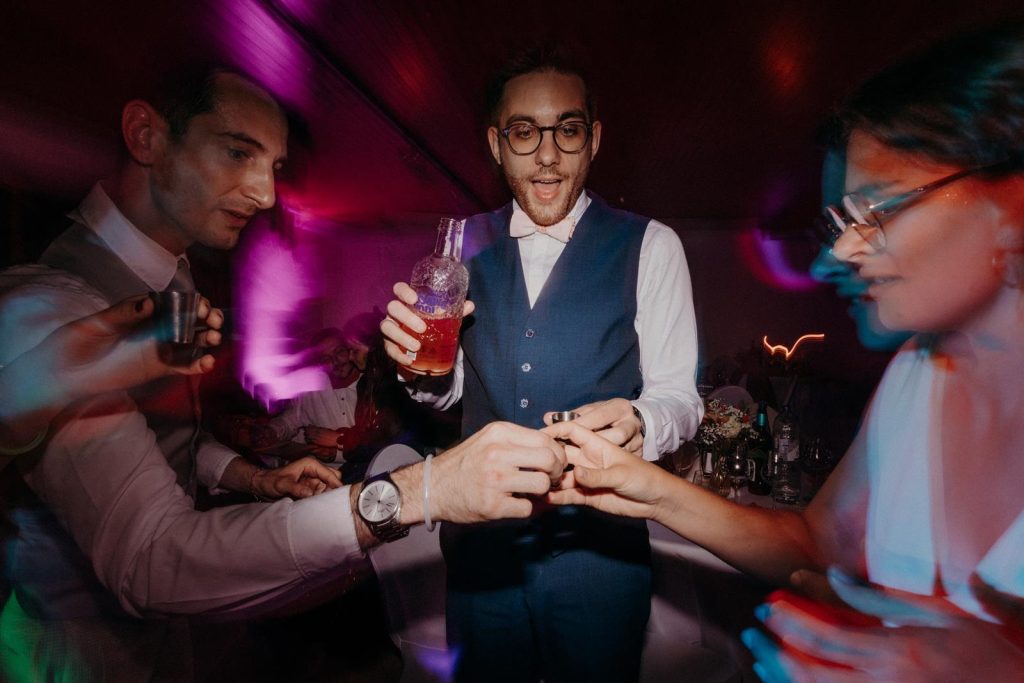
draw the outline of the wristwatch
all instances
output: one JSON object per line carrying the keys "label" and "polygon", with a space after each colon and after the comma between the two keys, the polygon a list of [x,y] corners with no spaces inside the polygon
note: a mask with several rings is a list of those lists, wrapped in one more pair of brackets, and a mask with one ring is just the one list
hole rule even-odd
{"label": "wristwatch", "polygon": [[645,438],[646,434],[646,427],[644,419],[641,413],[636,405],[631,404],[632,411],[638,420],[640,424],[639,431],[642,438]]}
{"label": "wristwatch", "polygon": [[408,535],[409,527],[401,524],[399,520],[402,503],[400,491],[391,478],[389,472],[384,472],[366,479],[363,483],[357,498],[357,512],[375,537],[384,542],[392,542]]}

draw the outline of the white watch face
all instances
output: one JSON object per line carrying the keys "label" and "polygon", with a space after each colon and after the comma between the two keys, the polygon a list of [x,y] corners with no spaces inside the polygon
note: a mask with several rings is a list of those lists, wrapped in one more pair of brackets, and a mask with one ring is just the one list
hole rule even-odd
{"label": "white watch face", "polygon": [[383,480],[379,480],[369,484],[359,495],[358,502],[360,515],[369,522],[382,522],[391,518],[396,514],[400,503],[400,498],[397,488],[390,482]]}

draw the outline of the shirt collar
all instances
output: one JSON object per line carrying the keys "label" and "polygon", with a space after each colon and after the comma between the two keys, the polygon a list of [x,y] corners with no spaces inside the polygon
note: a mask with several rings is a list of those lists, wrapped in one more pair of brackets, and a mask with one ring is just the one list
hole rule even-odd
{"label": "shirt collar", "polygon": [[[567,215],[567,217],[572,219],[578,227],[580,220],[592,201],[587,192],[583,191],[573,207]],[[513,213],[518,212],[525,213],[517,201],[513,197],[512,204]]]}
{"label": "shirt collar", "polygon": [[156,242],[144,234],[127,219],[116,206],[99,183],[96,183],[90,192],[77,209],[68,214],[69,218],[88,227],[144,282],[154,291],[162,291],[169,285],[177,270],[177,263],[180,258],[188,259],[185,254],[173,255]]}

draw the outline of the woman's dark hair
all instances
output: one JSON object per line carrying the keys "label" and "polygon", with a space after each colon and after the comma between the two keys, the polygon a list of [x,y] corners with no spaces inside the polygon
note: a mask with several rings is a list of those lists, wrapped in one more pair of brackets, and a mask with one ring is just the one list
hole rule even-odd
{"label": "woman's dark hair", "polygon": [[886,69],[863,84],[846,103],[838,117],[841,138],[845,140],[854,129],[864,131],[889,147],[920,155],[935,162],[966,168],[986,166],[1006,160],[1017,163],[1024,158],[1024,22],[1013,20],[948,39]]}

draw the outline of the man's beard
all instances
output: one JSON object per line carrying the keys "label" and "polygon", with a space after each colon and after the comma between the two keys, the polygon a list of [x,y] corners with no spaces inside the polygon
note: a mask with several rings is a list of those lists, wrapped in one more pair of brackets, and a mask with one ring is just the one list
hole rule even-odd
{"label": "man's beard", "polygon": [[[572,209],[582,192],[589,168],[589,163],[581,166],[564,201],[557,205],[538,206],[533,203],[531,199],[532,180],[544,175],[514,176],[508,171],[507,166],[503,166],[505,178],[518,204],[534,223],[539,226],[548,226],[557,223],[566,217]],[[551,175],[560,178],[563,183],[569,182],[569,178],[561,175]]]}

